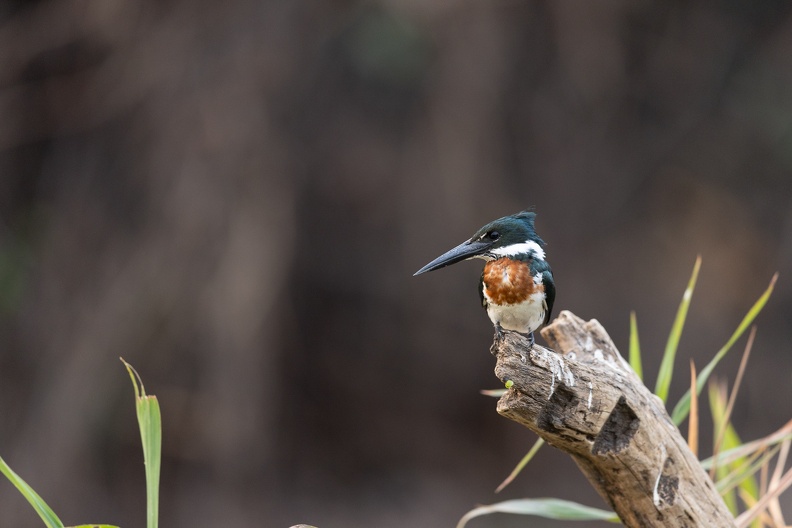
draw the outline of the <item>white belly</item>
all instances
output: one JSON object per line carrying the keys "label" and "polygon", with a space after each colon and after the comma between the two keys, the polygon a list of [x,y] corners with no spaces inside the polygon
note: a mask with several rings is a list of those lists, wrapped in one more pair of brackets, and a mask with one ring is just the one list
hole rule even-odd
{"label": "white belly", "polygon": [[530,333],[540,326],[544,322],[545,314],[544,292],[536,292],[523,302],[518,304],[510,305],[500,305],[491,303],[488,298],[487,313],[494,325],[500,324],[503,329],[515,331],[523,333]]}

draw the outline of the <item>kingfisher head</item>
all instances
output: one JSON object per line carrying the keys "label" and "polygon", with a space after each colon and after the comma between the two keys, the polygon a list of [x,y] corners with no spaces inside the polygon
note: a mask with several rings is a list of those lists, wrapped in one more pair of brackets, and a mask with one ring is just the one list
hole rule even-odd
{"label": "kingfisher head", "polygon": [[435,259],[417,271],[414,275],[420,274],[438,269],[467,259],[478,258],[489,260],[510,256],[529,256],[537,260],[545,260],[544,241],[536,233],[534,227],[535,212],[529,211],[524,211],[513,215],[504,217],[489,223],[478,230],[471,238]]}

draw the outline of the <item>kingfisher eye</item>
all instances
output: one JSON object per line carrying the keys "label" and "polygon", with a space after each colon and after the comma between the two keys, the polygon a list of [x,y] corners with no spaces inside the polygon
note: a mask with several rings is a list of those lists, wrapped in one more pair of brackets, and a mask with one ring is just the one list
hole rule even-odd
{"label": "kingfisher eye", "polygon": [[500,238],[500,233],[497,231],[491,231],[488,235],[489,239],[494,240],[492,241],[497,240]]}

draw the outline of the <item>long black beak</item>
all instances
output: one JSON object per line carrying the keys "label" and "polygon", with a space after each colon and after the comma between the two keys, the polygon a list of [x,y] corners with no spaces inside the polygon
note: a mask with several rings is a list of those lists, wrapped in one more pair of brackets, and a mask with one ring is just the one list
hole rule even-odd
{"label": "long black beak", "polygon": [[467,241],[450,250],[432,261],[417,271],[414,276],[427,272],[439,269],[476,256],[481,254],[492,245],[492,241],[479,241]]}

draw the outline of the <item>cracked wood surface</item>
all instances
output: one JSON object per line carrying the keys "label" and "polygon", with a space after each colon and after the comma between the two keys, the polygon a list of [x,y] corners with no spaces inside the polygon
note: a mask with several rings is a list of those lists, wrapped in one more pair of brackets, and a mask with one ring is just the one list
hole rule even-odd
{"label": "cracked wood surface", "polygon": [[497,356],[496,375],[504,382],[511,380],[514,384],[499,400],[497,409],[500,414],[524,425],[541,436],[548,443],[570,454],[587,478],[628,527],[734,527],[734,520],[710,479],[669,417],[661,401],[648,390],[622,357],[604,329],[596,319],[586,322],[565,310],[556,320],[541,331],[542,335],[555,350],[536,345],[531,349],[527,340],[517,333],[507,332],[492,345],[492,352]]}

